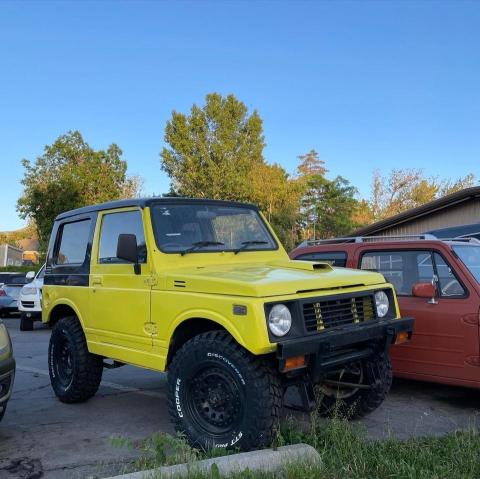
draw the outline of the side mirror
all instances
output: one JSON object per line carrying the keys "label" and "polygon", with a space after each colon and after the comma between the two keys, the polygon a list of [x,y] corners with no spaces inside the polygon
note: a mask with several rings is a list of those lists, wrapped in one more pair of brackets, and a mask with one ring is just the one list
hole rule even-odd
{"label": "side mirror", "polygon": [[35,273],[36,275],[35,271],[30,271],[26,273],[26,277],[25,275],[26,280],[30,280],[30,281],[34,279],[35,277]]}
{"label": "side mirror", "polygon": [[412,292],[413,296],[421,298],[429,298],[431,304],[436,304],[435,298],[437,294],[437,290],[436,286],[432,283],[424,282],[426,283],[418,283],[414,284],[412,288]]}
{"label": "side mirror", "polygon": [[138,264],[138,255],[136,235],[132,234],[119,234],[117,242],[117,250],[116,254],[117,258],[127,261],[131,263]]}

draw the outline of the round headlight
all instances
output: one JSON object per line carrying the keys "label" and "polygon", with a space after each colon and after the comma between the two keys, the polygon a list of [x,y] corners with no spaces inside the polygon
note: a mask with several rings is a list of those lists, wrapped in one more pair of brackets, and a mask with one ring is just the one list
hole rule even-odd
{"label": "round headlight", "polygon": [[376,307],[378,316],[382,318],[386,316],[389,310],[389,300],[387,294],[383,291],[377,291],[375,294]]}
{"label": "round headlight", "polygon": [[287,334],[291,328],[292,320],[291,314],[289,310],[285,305],[281,304],[276,304],[271,310],[268,317],[268,322],[270,331],[276,336],[283,336]]}

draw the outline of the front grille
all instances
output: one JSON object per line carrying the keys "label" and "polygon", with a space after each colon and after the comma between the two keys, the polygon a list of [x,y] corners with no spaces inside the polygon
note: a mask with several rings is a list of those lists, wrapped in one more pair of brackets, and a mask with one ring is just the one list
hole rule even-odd
{"label": "front grille", "polygon": [[26,308],[33,308],[34,306],[34,302],[32,301],[21,301],[22,306]]}
{"label": "front grille", "polygon": [[303,312],[305,324],[307,332],[312,332],[344,325],[358,323],[370,320],[375,318],[375,309],[373,300],[373,296],[359,296],[355,297],[351,297],[332,299],[325,299],[303,304]]}

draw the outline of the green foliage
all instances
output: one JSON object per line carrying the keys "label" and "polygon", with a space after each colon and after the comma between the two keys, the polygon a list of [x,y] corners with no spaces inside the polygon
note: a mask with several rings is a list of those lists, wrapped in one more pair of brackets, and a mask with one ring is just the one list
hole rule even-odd
{"label": "green foliage", "polygon": [[[480,475],[480,433],[475,429],[453,432],[440,437],[420,437],[402,440],[391,437],[383,440],[371,440],[366,438],[364,430],[358,425],[339,418],[324,420],[314,413],[301,429],[297,418],[291,418],[283,424],[273,447],[279,447],[290,444],[306,443],[317,449],[320,455],[319,464],[293,463],[274,473],[243,471],[227,476],[233,479],[367,479],[440,479],[454,477],[466,479],[477,479]],[[193,449],[180,437],[173,437],[166,434],[156,434],[141,446],[142,456],[136,465],[136,469],[143,470],[168,465],[190,462],[218,456],[226,451],[216,449],[204,452]],[[218,468],[212,468],[208,474],[197,472],[193,466],[186,478],[191,479],[210,479],[220,477]],[[156,478],[160,474],[151,474]]]}
{"label": "green foliage", "polygon": [[268,165],[263,158],[264,139],[262,121],[256,110],[249,114],[246,105],[231,95],[223,97],[216,92],[206,96],[205,106],[200,107],[194,104],[189,115],[173,111],[171,120],[166,123],[165,140],[169,146],[164,148],[161,153],[161,166],[171,179],[171,196],[178,196],[243,201],[255,203],[273,224],[282,242],[288,247],[293,247],[292,231],[295,224],[299,201],[298,186],[287,174],[283,168],[276,164]]}
{"label": "green foliage", "polygon": [[263,154],[264,142],[262,120],[256,111],[249,115],[246,106],[232,95],[224,97],[216,93],[206,95],[206,104],[202,107],[193,104],[189,115],[173,111],[171,120],[166,123],[165,140],[169,146],[164,148],[161,153],[161,165],[172,181],[172,191],[182,196],[243,201],[249,201],[251,197],[249,181],[252,166],[264,163]]}
{"label": "green foliage", "polygon": [[30,271],[34,271],[36,272],[40,269],[43,264],[44,263],[40,263],[36,265],[14,266],[10,266],[0,267],[0,272],[19,272],[26,273]]}
{"label": "green foliage", "polygon": [[59,136],[52,145],[46,146],[42,155],[33,163],[28,160],[21,161],[25,170],[22,182],[24,189],[23,194],[18,200],[17,209],[21,217],[33,220],[36,226],[40,243],[40,251],[45,252],[54,219],[61,212],[91,204],[133,196],[137,194],[139,183],[137,178],[128,178],[126,174],[127,164],[121,157],[123,152],[116,144],[112,144],[105,150],[96,150],[86,143],[78,130]]}
{"label": "green foliage", "polygon": [[370,204],[374,220],[380,220],[437,199],[441,197],[472,186],[476,183],[476,178],[473,174],[469,174],[456,180],[442,180],[437,177],[426,177],[422,169],[394,169],[386,176],[381,175],[379,171],[374,172],[372,184],[372,196]]}
{"label": "green foliage", "polygon": [[348,234],[357,225],[355,218],[359,203],[356,198],[357,190],[345,178],[338,176],[332,180],[327,179],[324,175],[326,171],[323,161],[319,159],[318,154],[314,149],[305,155],[299,156],[301,162],[298,168],[300,182],[303,186],[298,223],[303,232],[303,238],[326,238]]}

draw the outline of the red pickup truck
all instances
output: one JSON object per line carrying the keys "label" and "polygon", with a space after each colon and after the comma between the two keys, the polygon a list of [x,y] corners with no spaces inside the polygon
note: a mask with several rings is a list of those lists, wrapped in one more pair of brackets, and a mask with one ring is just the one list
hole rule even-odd
{"label": "red pickup truck", "polygon": [[323,262],[327,262],[335,266],[371,270],[382,273],[388,281],[394,285],[402,315],[416,318],[414,335],[410,342],[392,347],[391,352],[395,376],[475,388],[480,388],[480,242],[475,237],[450,240],[439,240],[429,234],[412,237],[379,237],[345,238],[305,242],[290,253],[291,259]]}

